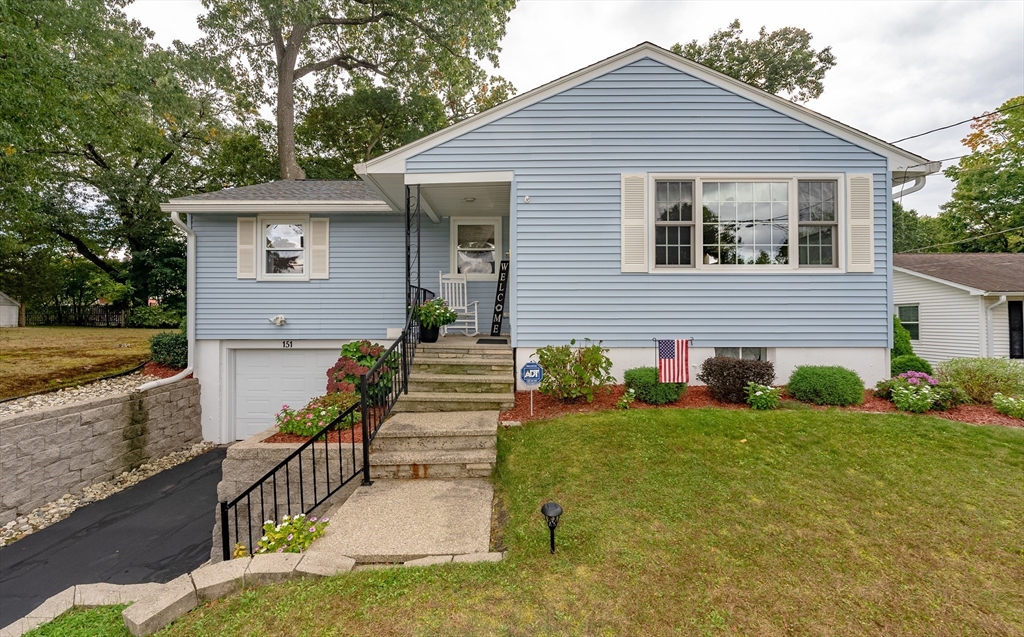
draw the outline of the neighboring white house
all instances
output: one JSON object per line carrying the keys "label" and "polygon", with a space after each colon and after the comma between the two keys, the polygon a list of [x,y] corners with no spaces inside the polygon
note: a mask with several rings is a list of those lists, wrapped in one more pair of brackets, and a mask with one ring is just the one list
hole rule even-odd
{"label": "neighboring white house", "polygon": [[972,254],[894,254],[893,296],[896,313],[910,332],[915,353],[933,364],[956,357],[983,357],[1024,358],[1024,254],[976,253]]}
{"label": "neighboring white house", "polygon": [[19,323],[19,313],[20,305],[17,301],[0,291],[0,327],[18,327]]}

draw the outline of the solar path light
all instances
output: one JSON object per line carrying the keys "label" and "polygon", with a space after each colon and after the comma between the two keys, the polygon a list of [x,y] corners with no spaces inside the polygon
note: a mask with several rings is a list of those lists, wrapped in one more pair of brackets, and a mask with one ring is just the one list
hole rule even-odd
{"label": "solar path light", "polygon": [[548,502],[542,506],[541,513],[545,516],[550,533],[550,550],[553,555],[555,552],[555,529],[559,523],[559,519],[563,512],[562,508],[559,504],[552,502]]}

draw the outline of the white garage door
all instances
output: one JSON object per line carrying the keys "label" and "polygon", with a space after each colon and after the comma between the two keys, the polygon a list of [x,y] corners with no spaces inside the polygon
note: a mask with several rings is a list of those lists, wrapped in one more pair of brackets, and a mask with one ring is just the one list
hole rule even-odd
{"label": "white garage door", "polygon": [[275,423],[274,416],[285,403],[295,409],[306,404],[312,397],[324,394],[326,390],[326,372],[338,360],[339,350],[293,350],[235,350],[234,408],[235,412],[235,438],[241,440],[258,433]]}

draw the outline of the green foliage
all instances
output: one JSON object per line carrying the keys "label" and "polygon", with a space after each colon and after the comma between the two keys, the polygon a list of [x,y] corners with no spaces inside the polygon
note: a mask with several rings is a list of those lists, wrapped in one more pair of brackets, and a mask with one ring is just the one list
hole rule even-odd
{"label": "green foliage", "polygon": [[305,436],[313,436],[329,424],[350,407],[359,403],[359,395],[353,392],[336,392],[312,399],[307,405],[299,409],[292,409],[287,405],[283,405],[281,409],[275,416],[279,432]]}
{"label": "green foliage", "polygon": [[936,388],[928,384],[910,385],[904,382],[895,384],[891,389],[891,399],[894,405],[902,411],[909,411],[915,413],[922,413],[931,409],[938,397]]}
{"label": "green foliage", "polygon": [[938,217],[919,215],[916,210],[904,208],[899,201],[892,201],[893,253],[900,253],[920,250],[946,241]]}
{"label": "green foliage", "polygon": [[686,383],[659,383],[657,369],[653,367],[641,367],[628,370],[624,373],[624,382],[627,389],[635,392],[635,397],[646,404],[661,405],[677,401],[686,388]]}
{"label": "green foliage", "polygon": [[565,402],[571,402],[586,398],[587,402],[593,402],[596,391],[605,387],[615,379],[611,374],[612,363],[606,354],[608,350],[602,347],[600,343],[592,343],[589,339],[585,339],[585,345],[573,347],[577,341],[573,338],[568,345],[548,346],[538,349],[535,355],[544,371],[544,375],[538,388],[541,393]]}
{"label": "green foliage", "polygon": [[823,405],[846,406],[863,403],[865,390],[863,382],[855,372],[839,366],[799,366],[793,372],[786,387],[788,394],[798,400]]}
{"label": "green foliage", "polygon": [[715,399],[725,402],[741,404],[746,402],[746,389],[749,382],[770,387],[776,378],[772,362],[740,359],[728,357],[711,357],[703,362],[697,378],[706,384],[710,393]]}
{"label": "green foliage", "polygon": [[779,406],[781,398],[781,389],[755,383],[751,382],[745,388],[747,396],[746,402],[752,409],[759,410],[768,410],[775,409]]}
{"label": "green foliage", "polygon": [[151,359],[157,363],[178,369],[184,369],[188,364],[188,338],[185,330],[169,332],[164,332],[154,335],[150,340]]}
{"label": "green foliage", "polygon": [[327,372],[328,381],[326,390],[328,394],[339,392],[347,393],[360,391],[361,382],[360,377],[368,372],[377,362],[386,350],[384,346],[365,340],[351,342],[342,346],[340,359]]}
{"label": "green foliage", "polygon": [[1015,418],[1024,420],[1024,398],[1017,398],[997,392],[993,396],[992,404],[999,413]]}
{"label": "green foliage", "polygon": [[623,410],[629,409],[636,399],[636,392],[632,389],[626,389],[622,396],[618,400],[616,403],[616,408]]}
{"label": "green foliage", "polygon": [[125,624],[122,615],[123,610],[128,607],[127,603],[119,605],[105,606],[93,608],[75,607],[67,611],[50,621],[24,633],[22,637],[130,637],[130,633]]}
{"label": "green foliage", "polygon": [[998,110],[1010,109],[1000,113],[993,113],[970,124],[973,132],[962,141],[972,152],[944,171],[945,176],[955,182],[950,201],[942,205],[939,220],[950,241],[992,235],[943,248],[955,252],[1024,252],[1024,96],[1018,96],[1005,101]]}
{"label": "green foliage", "polygon": [[802,28],[786,27],[769,33],[765,27],[760,28],[757,40],[743,39],[739,20],[735,20],[726,28],[715,31],[704,45],[694,39],[685,45],[676,42],[670,49],[675,53],[770,93],[787,95],[792,102],[803,103],[820,96],[824,88],[822,82],[826,72],[837,64],[829,46],[816,52],[811,46],[812,35]]}
{"label": "green foliage", "polygon": [[146,306],[132,308],[127,322],[129,327],[152,328],[159,328],[178,327],[184,318],[180,312],[170,310],[163,306]]}
{"label": "green foliage", "polygon": [[921,372],[931,375],[934,372],[932,366],[924,359],[912,354],[897,356],[891,360],[891,376],[897,376],[904,372],[912,371]]}
{"label": "green foliage", "polygon": [[458,314],[448,306],[446,301],[441,298],[434,298],[419,305],[416,311],[416,317],[420,325],[427,328],[437,328],[454,323],[458,318]]}
{"label": "green foliage", "polygon": [[299,514],[292,517],[284,515],[279,525],[268,519],[263,526],[263,535],[258,542],[257,554],[274,553],[301,553],[308,549],[313,541],[323,536],[329,522],[328,518],[319,519],[315,516],[307,518],[304,514]]}
{"label": "green foliage", "polygon": [[898,316],[893,315],[893,340],[894,346],[890,354],[894,359],[903,356],[913,356],[914,353],[911,342],[911,336],[909,331],[903,327]]}
{"label": "green foliage", "polygon": [[937,368],[936,375],[940,382],[949,384],[961,390],[969,400],[984,404],[991,403],[995,393],[1013,396],[1024,396],[1024,361],[996,358],[960,358],[941,362]]}

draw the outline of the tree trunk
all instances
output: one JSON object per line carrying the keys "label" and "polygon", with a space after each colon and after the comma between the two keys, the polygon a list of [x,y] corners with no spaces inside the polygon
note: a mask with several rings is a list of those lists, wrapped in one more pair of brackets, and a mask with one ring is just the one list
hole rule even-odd
{"label": "tree trunk", "polygon": [[297,56],[297,46],[292,45],[286,48],[284,57],[279,61],[277,67],[278,82],[277,97],[277,133],[280,168],[280,176],[282,180],[297,179],[304,179],[306,175],[296,161],[295,142],[294,134],[295,130],[294,115],[294,69]]}
{"label": "tree trunk", "polygon": [[19,307],[19,318],[18,323],[19,327],[26,327],[26,303],[22,302]]}

